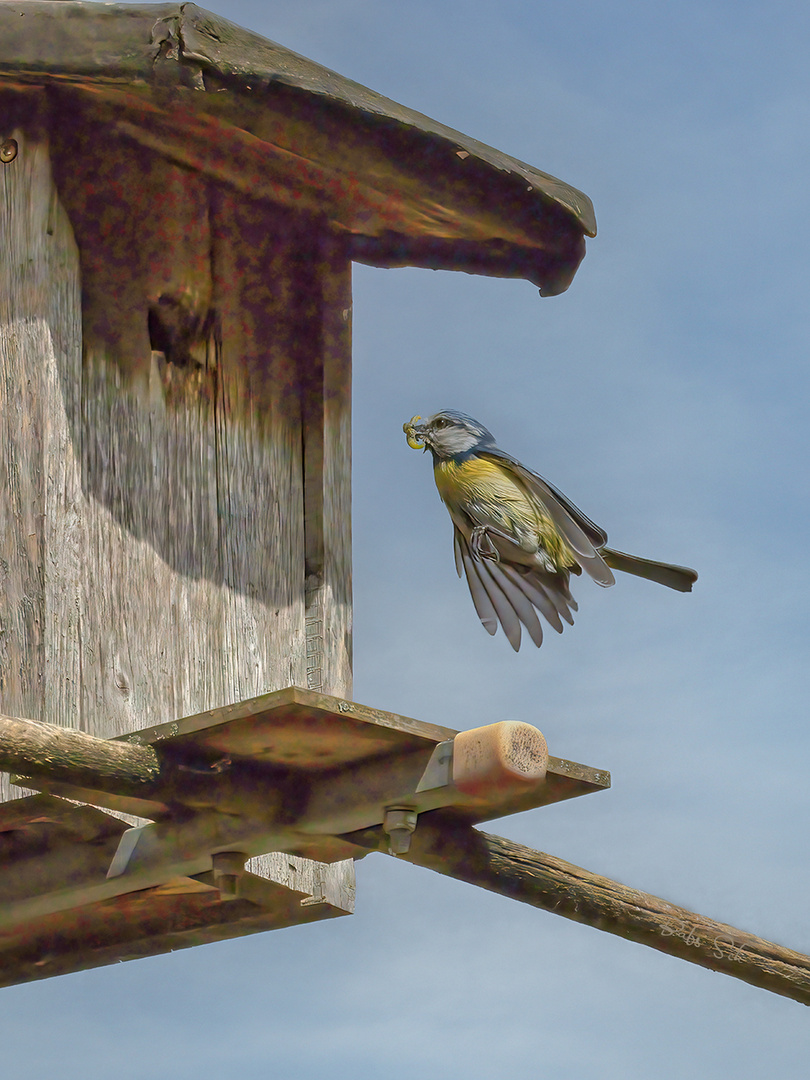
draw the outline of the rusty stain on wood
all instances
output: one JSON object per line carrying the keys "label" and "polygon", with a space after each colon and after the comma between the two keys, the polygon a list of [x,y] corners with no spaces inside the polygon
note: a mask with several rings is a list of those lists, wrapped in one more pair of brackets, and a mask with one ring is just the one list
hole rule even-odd
{"label": "rusty stain on wood", "polygon": [[[235,898],[287,913],[289,901],[277,902],[277,890],[261,882],[280,882],[300,892],[308,880],[306,906],[328,904],[342,911],[350,907],[349,864],[326,867],[324,863],[361,856],[365,850],[344,834],[383,823],[387,807],[409,801],[422,816],[439,806],[453,806],[454,823],[480,821],[607,787],[607,774],[562,761],[534,783],[488,789],[470,796],[439,773],[423,784],[438,745],[445,747],[452,730],[303,689],[290,688],[110,741],[42,723],[0,716],[0,767],[25,770],[28,784],[97,806],[149,815],[153,823],[125,832],[123,824],[99,811],[42,795],[0,806],[0,858],[12,869],[0,886],[0,952],[16,971],[16,948],[64,928],[78,946],[71,923],[78,908],[89,942],[105,939],[111,959],[110,926],[118,926],[116,911],[131,909],[131,893],[142,893],[155,901],[139,909],[142,917],[166,915],[166,898],[172,897],[173,919],[192,919],[196,941],[202,940],[199,905],[214,903],[210,924],[224,926],[218,904]],[[223,860],[235,875],[221,896],[200,897],[201,885],[219,893]],[[254,920],[244,925],[235,919],[235,934],[259,928]],[[120,932],[119,949],[127,956],[128,933]],[[259,857],[262,877],[251,876],[250,868]],[[248,876],[238,873],[248,859]]]}
{"label": "rusty stain on wood", "polygon": [[[351,587],[348,542],[350,491],[348,444],[350,339],[346,319],[336,334],[333,316],[317,306],[337,289],[349,309],[349,259],[329,238],[291,211],[242,195],[124,141],[100,143],[41,88],[2,88],[2,112],[20,152],[2,171],[0,298],[0,547],[0,710],[107,737],[307,680],[306,604],[317,602],[325,629],[319,665],[321,689],[351,693]],[[316,589],[307,583],[307,538],[323,551]],[[251,859],[250,870],[263,875],[273,858]],[[307,440],[322,449],[304,470]],[[303,433],[304,424],[320,417],[327,430]],[[326,404],[314,415],[308,402],[319,393]],[[327,254],[310,264],[313,247]],[[275,924],[254,918],[254,930]],[[307,369],[317,357],[318,379]],[[334,272],[336,284],[317,281]]]}
{"label": "rusty stain on wood", "polygon": [[[437,744],[452,741],[457,731],[295,687],[291,688],[107,741],[31,721],[0,716],[0,767],[24,773],[30,786],[69,798],[154,819],[185,818],[188,810],[209,811],[269,821],[280,815],[288,832],[304,832],[314,840],[320,819],[324,838],[360,826],[350,821],[334,826],[331,819],[347,815],[382,821],[384,806],[410,796],[422,810],[445,804],[444,785],[419,785]],[[545,777],[520,789],[492,790],[486,797],[462,798],[456,809],[457,818],[476,822],[605,789],[611,784],[608,772],[552,757]]]}
{"label": "rusty stain on wood", "polygon": [[[349,332],[347,320],[324,310],[339,293],[341,312],[349,306],[349,264],[336,247],[286,211],[233,195],[162,160],[111,145],[109,163],[68,161],[69,146],[57,143],[59,194],[50,177],[47,98],[39,93],[33,118],[28,94],[18,134],[22,152],[5,172],[3,295],[9,316],[1,347],[3,451],[10,498],[4,499],[1,621],[3,711],[113,735],[306,680],[317,668],[320,689],[350,693],[350,646],[349,477]],[[173,297],[202,337],[187,334],[179,356],[155,349],[149,333],[149,313]],[[322,659],[314,666],[306,640],[307,607],[320,612]],[[82,255],[85,336],[82,352],[78,247]]]}
{"label": "rusty stain on wood", "polygon": [[[176,878],[155,888],[119,896],[94,906],[61,911],[3,929],[0,985],[5,986],[247,934],[349,914],[354,906],[354,875],[352,862],[327,865],[285,854],[265,856],[266,877],[247,874],[241,879],[238,900],[224,902],[207,873],[195,878]],[[42,794],[0,807],[0,856],[5,864],[14,862],[16,872],[0,881],[0,904],[5,909],[25,894],[36,896],[65,887],[66,882],[104,874],[125,827],[121,821],[89,806],[79,807]]]}
{"label": "rusty stain on wood", "polygon": [[567,289],[584,254],[584,235],[596,235],[591,200],[570,185],[395,102],[190,4],[123,8],[46,2],[35,5],[7,3],[0,6],[0,79],[48,84],[51,95],[64,101],[70,114],[87,107],[87,97],[99,122],[115,135],[253,196],[260,196],[323,219],[335,233],[344,233],[351,258],[378,266],[418,265],[529,279],[547,296]]}

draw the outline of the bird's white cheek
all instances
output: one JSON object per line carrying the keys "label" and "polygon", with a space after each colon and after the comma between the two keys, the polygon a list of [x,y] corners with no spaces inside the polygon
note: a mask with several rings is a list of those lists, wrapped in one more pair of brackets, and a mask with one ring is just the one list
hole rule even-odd
{"label": "bird's white cheek", "polygon": [[450,454],[466,453],[476,445],[476,439],[466,432],[461,432],[451,432],[443,433],[441,437],[441,444],[443,449]]}

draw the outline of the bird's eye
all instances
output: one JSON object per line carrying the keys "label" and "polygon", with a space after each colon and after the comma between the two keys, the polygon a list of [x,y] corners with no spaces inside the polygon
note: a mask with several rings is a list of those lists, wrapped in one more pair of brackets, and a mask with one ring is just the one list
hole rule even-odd
{"label": "bird's eye", "polygon": [[435,422],[434,426],[437,428],[444,428],[448,426],[449,422],[446,418],[440,417]]}

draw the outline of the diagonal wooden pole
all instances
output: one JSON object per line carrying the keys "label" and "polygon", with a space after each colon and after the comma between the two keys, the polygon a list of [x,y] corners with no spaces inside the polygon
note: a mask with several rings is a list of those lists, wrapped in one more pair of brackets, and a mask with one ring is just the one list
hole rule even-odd
{"label": "diagonal wooden pole", "polygon": [[803,1003],[810,1004],[810,957],[626,886],[555,857],[459,823],[448,812],[438,811],[421,816],[408,853],[399,857],[438,872],[639,943]]}
{"label": "diagonal wooden pole", "polygon": [[[421,814],[408,852],[399,858],[642,944],[800,1002],[810,1005],[810,957],[629,887],[513,841],[479,831],[460,821],[453,811],[437,810]],[[0,769],[25,771],[72,783],[90,783],[101,790],[138,792],[155,788],[162,780],[161,762],[153,747],[97,739],[82,733],[27,720],[0,716]],[[388,838],[377,827],[342,837],[362,850],[388,845]]]}

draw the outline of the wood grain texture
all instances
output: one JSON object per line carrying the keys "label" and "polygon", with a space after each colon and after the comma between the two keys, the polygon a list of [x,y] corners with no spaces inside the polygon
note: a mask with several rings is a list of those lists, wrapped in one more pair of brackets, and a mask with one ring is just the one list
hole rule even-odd
{"label": "wood grain texture", "polygon": [[320,320],[319,346],[305,368],[314,374],[305,394],[304,433],[306,564],[307,689],[336,696],[351,697],[352,649],[351,462],[351,268],[342,245],[326,233],[319,238],[316,264],[319,268],[312,303],[312,317]]}
{"label": "wood grain texture", "polygon": [[[504,219],[527,204],[534,206],[533,218],[541,218],[548,201],[567,211],[582,230],[594,236],[596,224],[590,200],[584,194],[548,174],[393,101],[302,56],[189,3],[158,5],[73,4],[60,2],[6,3],[0,7],[0,60],[3,70],[20,78],[57,76],[63,84],[69,79],[106,88],[113,82],[135,88],[156,87],[210,92],[203,108],[217,114],[222,108],[215,92],[225,83],[230,96],[251,106],[269,92],[298,97],[301,113],[309,114],[320,128],[340,129],[351,143],[385,147],[386,172],[398,164],[403,178],[393,186],[396,193],[408,190],[407,175],[420,174],[424,203],[430,198],[430,185],[460,174],[466,163],[487,168],[481,186],[497,192],[490,206],[501,206]],[[343,138],[332,140],[325,160],[332,160],[342,152]],[[376,169],[357,173],[357,180],[377,184]],[[305,155],[311,161],[318,162],[319,156]]]}
{"label": "wood grain texture", "polygon": [[[20,150],[14,161],[0,170],[0,247],[4,254],[0,264],[0,706],[4,712],[73,727],[80,727],[79,661],[74,647],[79,621],[79,553],[70,491],[72,482],[71,449],[65,414],[76,406],[81,373],[81,329],[78,257],[70,225],[57,199],[51,176],[43,93],[4,96],[0,102],[5,134],[16,137]],[[8,778],[0,775],[0,797],[8,798]]]}
{"label": "wood grain texture", "polygon": [[246,197],[117,137],[85,112],[69,116],[42,93],[4,94],[4,119],[20,144],[19,156],[1,172],[0,241],[10,256],[3,262],[0,354],[0,710],[110,737],[294,684],[348,696],[351,692],[349,263],[341,247],[310,217]]}
{"label": "wood grain texture", "polygon": [[810,1004],[810,957],[598,875],[563,860],[497,836],[458,826],[443,812],[421,816],[409,853],[402,858],[455,878],[653,948],[805,1004]]}
{"label": "wood grain texture", "polygon": [[[0,404],[0,711],[109,738],[296,684],[351,695],[349,261],[318,221],[234,191],[119,137],[87,109],[71,110],[37,89],[0,94],[1,136],[18,138],[19,156],[0,172]],[[303,912],[293,893],[269,916],[187,898],[98,909],[92,931],[59,929],[66,946],[39,970],[48,926],[34,927],[20,951],[16,980],[342,913],[326,899]],[[323,872],[317,896],[352,892],[353,865],[346,860]],[[250,859],[252,873],[278,881],[280,855]],[[96,868],[102,880],[112,852],[104,850]],[[187,928],[181,935],[164,930],[166,918]],[[17,794],[1,776],[0,800]],[[105,945],[90,954],[84,932]],[[324,310],[338,298],[341,311]]]}

